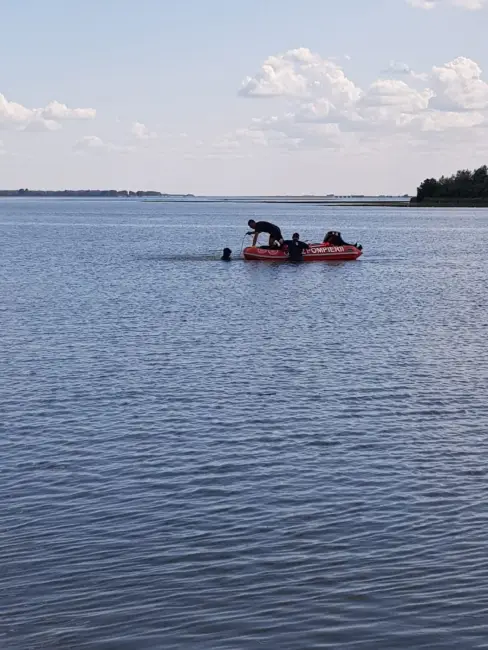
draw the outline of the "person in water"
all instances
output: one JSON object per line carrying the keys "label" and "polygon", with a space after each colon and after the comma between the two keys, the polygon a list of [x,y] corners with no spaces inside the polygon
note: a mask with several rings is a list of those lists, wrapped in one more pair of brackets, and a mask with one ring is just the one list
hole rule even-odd
{"label": "person in water", "polygon": [[274,224],[264,221],[257,222],[252,219],[248,221],[248,226],[253,229],[254,232],[248,233],[254,235],[252,246],[255,246],[260,233],[269,234],[269,247],[273,247],[277,245],[281,247],[284,242],[280,228]]}
{"label": "person in water", "polygon": [[231,256],[232,252],[231,249],[226,247],[226,248],[223,249],[223,254],[221,258],[222,261],[231,261]]}
{"label": "person in water", "polygon": [[300,241],[300,237],[299,233],[294,233],[292,236],[292,240],[287,240],[283,243],[288,246],[288,253],[290,261],[298,262],[299,261],[303,261],[303,251],[310,248],[308,244],[304,242]]}

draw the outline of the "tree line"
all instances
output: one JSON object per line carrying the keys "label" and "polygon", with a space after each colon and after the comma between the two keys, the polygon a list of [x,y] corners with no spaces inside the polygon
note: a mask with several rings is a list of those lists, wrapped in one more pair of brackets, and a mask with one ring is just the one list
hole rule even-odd
{"label": "tree line", "polygon": [[[61,190],[57,191],[43,190],[30,190],[26,188],[16,190],[0,190],[0,197],[88,197],[103,198],[126,197],[161,197],[180,196],[166,194],[156,191],[138,191],[116,190]],[[188,197],[193,195],[184,195]]]}
{"label": "tree line", "polygon": [[485,165],[473,171],[467,170],[461,170],[449,177],[441,176],[438,180],[434,178],[429,178],[424,180],[417,189],[417,195],[414,202],[433,201],[461,200],[466,199],[478,201],[488,201],[488,167]]}

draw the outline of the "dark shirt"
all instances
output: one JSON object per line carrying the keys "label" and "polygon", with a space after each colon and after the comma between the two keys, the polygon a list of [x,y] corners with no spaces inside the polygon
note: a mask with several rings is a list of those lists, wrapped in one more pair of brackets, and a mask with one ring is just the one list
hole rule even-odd
{"label": "dark shirt", "polygon": [[294,261],[303,261],[302,251],[309,249],[309,245],[305,243],[298,240],[289,240],[284,242],[288,247],[289,260]]}
{"label": "dark shirt", "polygon": [[266,233],[272,236],[276,239],[282,239],[282,235],[281,231],[279,227],[269,222],[264,221],[260,221],[255,224],[254,231],[260,233]]}
{"label": "dark shirt", "polygon": [[325,238],[324,243],[328,243],[333,246],[340,246],[347,245],[339,234],[331,233]]}

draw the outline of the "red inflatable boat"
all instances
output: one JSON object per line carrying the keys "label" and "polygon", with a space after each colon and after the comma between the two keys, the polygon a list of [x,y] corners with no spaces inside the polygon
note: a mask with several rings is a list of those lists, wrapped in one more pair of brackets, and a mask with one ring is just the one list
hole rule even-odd
{"label": "red inflatable boat", "polygon": [[[309,262],[316,261],[336,261],[357,260],[362,254],[362,249],[350,244],[336,246],[325,243],[309,244],[309,249],[303,252],[303,261]],[[289,259],[286,244],[282,249],[265,247],[248,247],[243,250],[243,255],[246,260],[275,261],[285,261]]]}

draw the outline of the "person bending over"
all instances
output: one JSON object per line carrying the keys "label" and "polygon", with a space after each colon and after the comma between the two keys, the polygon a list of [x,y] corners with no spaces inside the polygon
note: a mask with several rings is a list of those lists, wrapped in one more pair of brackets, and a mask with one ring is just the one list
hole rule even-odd
{"label": "person bending over", "polygon": [[299,233],[294,233],[292,236],[292,240],[288,240],[284,242],[288,247],[288,252],[290,261],[303,261],[303,250],[307,250],[310,248],[308,244],[300,241]]}
{"label": "person bending over", "polygon": [[263,233],[269,234],[269,246],[273,247],[277,245],[282,246],[284,242],[280,228],[274,224],[264,221],[257,222],[253,220],[249,220],[247,225],[255,231],[247,234],[254,234],[252,245],[254,247],[260,234]]}

